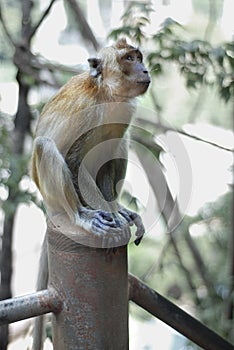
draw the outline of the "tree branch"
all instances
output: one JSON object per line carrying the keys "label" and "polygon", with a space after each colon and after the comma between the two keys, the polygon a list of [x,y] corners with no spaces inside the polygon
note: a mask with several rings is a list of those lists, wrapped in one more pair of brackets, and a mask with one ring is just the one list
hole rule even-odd
{"label": "tree branch", "polygon": [[[188,119],[190,122],[194,122],[197,117],[202,109],[203,109],[204,103],[206,99],[206,94],[207,86],[203,84],[202,84],[198,93],[198,95],[194,104],[191,111],[190,111]],[[204,36],[204,40],[206,41],[210,41],[211,39],[212,33],[214,29],[215,23],[215,19],[217,15],[216,11],[217,13],[216,2],[212,0],[209,0],[209,13],[208,22],[205,31]]]}
{"label": "tree branch", "polygon": [[217,4],[213,0],[209,0],[209,11],[208,22],[205,31],[204,36],[204,40],[209,41],[211,40],[212,33],[214,29],[215,25],[215,21],[217,17]]}
{"label": "tree branch", "polygon": [[17,46],[16,45],[13,38],[8,29],[6,25],[5,20],[3,16],[1,4],[0,5],[0,21],[2,24],[3,29],[5,34],[8,39],[8,40],[13,47]]}
{"label": "tree branch", "polygon": [[165,257],[171,242],[170,241],[168,238],[167,240],[162,248],[160,253],[159,253],[157,258],[155,261],[141,277],[141,278],[143,282],[147,282],[150,278],[151,276],[155,274],[162,265],[163,264],[163,260]]}
{"label": "tree branch", "polygon": [[186,267],[183,261],[177,245],[177,243],[175,239],[175,233],[169,233],[170,237],[170,240],[175,252],[177,258],[181,268],[184,273],[185,276],[188,284],[191,290],[195,304],[198,305],[200,305],[200,299],[197,293],[197,290],[195,284],[193,283],[192,274],[190,270]]}
{"label": "tree branch", "polygon": [[34,67],[41,70],[46,69],[50,71],[58,71],[66,73],[77,74],[84,72],[84,70],[82,67],[82,65],[74,66],[76,67],[71,66],[71,67],[58,63],[49,61],[45,58],[42,56],[37,54],[37,56],[34,56],[34,61],[33,63]]}
{"label": "tree branch", "polygon": [[207,140],[195,135],[192,135],[186,132],[181,129],[170,127],[160,123],[154,122],[141,118],[137,118],[137,121],[143,125],[144,125],[148,124],[149,126],[154,128],[156,130],[160,129],[165,132],[170,131],[178,133],[201,142],[203,142],[211,145],[222,150],[228,151],[229,152],[233,152],[234,150],[221,145],[217,144],[214,142]]}
{"label": "tree branch", "polygon": [[201,277],[206,287],[208,292],[211,296],[216,298],[218,297],[211,279],[210,278],[209,274],[205,266],[205,264],[197,247],[188,230],[187,231],[185,237],[185,241],[192,254],[197,270]]}
{"label": "tree branch", "polygon": [[152,188],[155,195],[156,199],[169,233],[169,240],[173,247],[180,266],[186,278],[188,284],[192,292],[193,297],[195,305],[200,305],[200,300],[196,288],[195,284],[193,283],[191,271],[187,268],[182,259],[181,255],[179,251],[175,237],[176,228],[181,220],[181,216],[179,210],[178,204],[173,198],[169,189],[164,175],[160,166],[155,162],[153,165],[152,159],[147,153],[143,153],[141,149],[138,145],[135,145],[135,149],[137,153],[139,159],[142,165],[145,170],[150,184]]}
{"label": "tree branch", "polygon": [[76,0],[67,0],[67,1],[69,4],[75,15],[80,27],[82,36],[83,37],[85,41],[87,41],[92,44],[92,45],[97,52],[99,48],[99,45],[83,13]]}
{"label": "tree branch", "polygon": [[[228,245],[230,246],[228,247],[229,253],[229,281],[227,297],[226,298],[224,308],[224,319],[226,320],[233,321],[234,315],[234,218],[232,215],[231,224],[230,235]],[[233,213],[234,205],[234,197],[233,195],[232,202],[232,211]],[[233,332],[229,331],[230,333],[230,337],[232,333],[232,337],[234,341],[234,336]]]}
{"label": "tree branch", "polygon": [[32,0],[22,0],[21,3],[22,14],[21,27],[21,40],[20,45],[23,46],[28,49],[29,48],[30,38],[30,32],[32,27],[31,24],[31,14],[34,4]]}
{"label": "tree branch", "polygon": [[48,15],[49,14],[52,7],[56,0],[51,0],[48,6],[37,23],[37,24],[32,27],[29,35],[29,39],[31,40],[44,20]]}
{"label": "tree branch", "polygon": [[155,110],[157,113],[158,122],[161,124],[162,118],[161,114],[162,108],[159,103],[157,99],[157,97],[154,91],[152,90],[154,89],[150,89],[150,94]]}

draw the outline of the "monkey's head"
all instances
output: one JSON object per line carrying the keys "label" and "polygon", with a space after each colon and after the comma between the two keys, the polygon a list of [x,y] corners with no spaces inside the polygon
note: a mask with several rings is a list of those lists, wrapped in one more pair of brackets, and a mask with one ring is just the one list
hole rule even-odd
{"label": "monkey's head", "polygon": [[140,50],[128,44],[125,39],[120,39],[115,45],[103,49],[100,53],[100,58],[89,58],[90,74],[98,86],[108,89],[113,97],[120,98],[132,98],[145,93],[150,83],[150,77],[148,72],[143,63],[143,56]]}

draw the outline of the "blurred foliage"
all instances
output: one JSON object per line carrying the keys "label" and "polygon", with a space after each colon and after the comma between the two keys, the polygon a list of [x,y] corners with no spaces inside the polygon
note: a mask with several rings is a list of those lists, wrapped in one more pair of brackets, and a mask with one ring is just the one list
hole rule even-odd
{"label": "blurred foliage", "polygon": [[[168,241],[168,237],[157,237],[156,231],[154,234],[155,238],[146,237],[136,251],[132,244],[129,248],[129,268],[130,272],[138,276],[154,289],[179,304],[187,306],[202,322],[215,331],[225,337],[229,337],[230,341],[233,341],[231,332],[233,325],[233,320],[229,320],[224,317],[225,309],[227,306],[227,296],[230,287],[228,258],[227,253],[227,247],[230,246],[230,237],[231,225],[230,220],[232,204],[232,193],[228,193],[220,198],[216,203],[208,203],[202,208],[196,217],[185,217],[177,230],[177,241],[184,263],[191,273],[200,299],[200,304],[195,307],[191,301],[191,293],[194,293],[189,287],[185,277],[181,272],[181,268],[172,246]],[[200,252],[205,264],[207,274],[214,283],[215,293],[207,289],[199,274],[190,250],[186,244],[185,238],[189,231]],[[137,317],[147,318],[152,317],[145,312],[142,313],[139,309],[132,307],[131,309]],[[196,345],[191,345],[194,350]],[[234,294],[231,299],[234,300]],[[142,256],[144,260],[142,264]]]}
{"label": "blurred foliage", "polygon": [[109,36],[115,40],[121,36],[125,36],[139,44],[150,40],[152,48],[146,57],[150,70],[152,76],[157,76],[164,73],[164,67],[166,62],[174,62],[178,67],[180,72],[185,78],[187,88],[196,88],[203,83],[209,86],[217,85],[220,97],[227,102],[234,94],[234,42],[228,42],[220,46],[213,47],[208,41],[202,40],[194,40],[190,41],[182,40],[181,37],[186,36],[186,29],[173,19],[168,18],[163,22],[159,31],[148,38],[143,29],[149,22],[149,14],[152,10],[150,2],[140,3],[134,1],[129,4],[126,11],[122,17],[123,21],[123,26],[112,31]]}
{"label": "blurred foliage", "polygon": [[126,10],[121,18],[123,25],[119,28],[113,30],[109,36],[116,40],[119,36],[123,35],[131,38],[135,42],[140,45],[145,36],[143,29],[145,25],[149,24],[149,16],[153,9],[150,2],[145,2],[131,1],[128,6]]}
{"label": "blurred foliage", "polygon": [[[11,216],[15,212],[17,208],[20,203],[28,203],[28,204],[32,201],[39,205],[38,201],[36,197],[35,193],[32,193],[29,187],[22,186],[22,181],[28,178],[28,165],[30,158],[30,154],[17,155],[13,151],[13,133],[14,125],[13,121],[11,117],[5,114],[0,113],[0,141],[1,139],[0,148],[0,203],[3,210],[6,216]],[[10,198],[8,197],[10,192]]]}
{"label": "blurred foliage", "polygon": [[178,66],[180,71],[184,76],[186,80],[186,84],[188,88],[195,88],[200,84],[204,83],[211,86],[217,84],[221,98],[227,101],[234,95],[234,75],[233,71],[234,65],[234,43],[225,43],[221,46],[213,47],[209,42],[202,40],[195,40],[187,42],[180,39],[181,35],[176,33],[176,29],[181,27],[178,23],[169,18],[162,24],[161,30],[152,37],[154,45],[154,49],[147,57],[152,74],[157,75],[163,73],[163,62],[168,61],[175,62]]}
{"label": "blurred foliage", "polygon": [[215,21],[219,19],[221,17],[223,8],[223,0],[217,0],[210,2],[211,1],[196,0],[192,0],[194,10],[198,13],[203,14],[201,15],[207,14],[212,10],[211,7],[212,5],[212,8],[215,8],[215,10],[213,14],[213,20]]}

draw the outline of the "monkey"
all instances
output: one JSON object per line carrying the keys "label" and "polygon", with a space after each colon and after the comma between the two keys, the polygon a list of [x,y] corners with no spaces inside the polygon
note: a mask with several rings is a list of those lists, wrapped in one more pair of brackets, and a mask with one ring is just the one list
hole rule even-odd
{"label": "monkey", "polygon": [[[127,130],[130,124],[135,108],[134,98],[145,93],[150,83],[150,76],[142,61],[143,57],[140,50],[128,44],[125,39],[121,39],[114,45],[103,49],[100,53],[100,57],[88,59],[90,70],[74,77],[45,105],[37,125],[32,158],[32,177],[40,191],[51,216],[62,211],[66,214],[73,223],[98,236],[107,237],[110,245],[121,238],[122,232],[129,236],[129,225],[135,224],[137,228],[136,234],[137,238],[143,237],[144,227],[139,215],[119,205],[117,201],[119,193],[121,189],[120,182],[124,179],[127,165],[128,139]],[[96,168],[100,165],[100,169]]]}
{"label": "monkey", "polygon": [[[116,43],[101,50],[98,57],[88,59],[89,70],[71,78],[44,107],[40,116],[36,129],[32,155],[31,170],[32,177],[42,195],[50,221],[56,224],[56,215],[62,212],[75,227],[80,227],[102,240],[102,247],[114,247],[127,244],[131,235],[130,226],[136,224],[136,246],[140,243],[145,231],[141,218],[138,214],[122,206],[118,202],[119,195],[126,172],[128,156],[128,132],[136,106],[136,97],[144,94],[148,89],[150,82],[150,76],[143,62],[143,55],[139,49],[127,43],[126,39],[119,39]],[[46,288],[48,273],[40,271],[38,279],[38,289]],[[38,341],[35,341],[34,350],[39,350]],[[43,252],[45,261],[48,252]]]}

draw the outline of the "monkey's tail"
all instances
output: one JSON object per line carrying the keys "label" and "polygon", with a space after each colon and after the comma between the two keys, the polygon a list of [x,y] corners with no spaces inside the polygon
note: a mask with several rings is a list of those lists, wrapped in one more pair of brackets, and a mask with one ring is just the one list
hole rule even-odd
{"label": "monkey's tail", "polygon": [[[37,291],[39,291],[47,288],[48,282],[48,260],[47,241],[47,237],[45,236],[43,243],[40,257],[39,268],[38,276],[37,281]],[[34,322],[33,337],[33,345],[32,350],[42,350],[43,348],[43,343],[45,338],[44,325],[44,317],[43,315],[35,318]]]}

